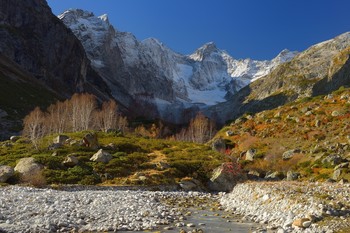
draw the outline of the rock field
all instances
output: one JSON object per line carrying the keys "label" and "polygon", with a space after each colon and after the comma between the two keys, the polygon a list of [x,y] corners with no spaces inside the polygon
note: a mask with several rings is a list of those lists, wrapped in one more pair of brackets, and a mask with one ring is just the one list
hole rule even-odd
{"label": "rock field", "polygon": [[236,185],[232,192],[222,196],[220,202],[227,211],[231,211],[236,214],[243,215],[243,220],[249,220],[263,224],[266,224],[266,228],[271,232],[285,233],[286,232],[335,232],[340,229],[346,229],[350,230],[350,184],[320,183],[288,182],[253,182]]}

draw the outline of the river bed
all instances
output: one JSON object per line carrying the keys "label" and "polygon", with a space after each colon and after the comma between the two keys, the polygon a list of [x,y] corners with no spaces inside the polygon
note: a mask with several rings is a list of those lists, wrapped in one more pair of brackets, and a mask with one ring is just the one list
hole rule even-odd
{"label": "river bed", "polygon": [[[110,232],[127,230],[127,232],[161,232],[178,233],[183,228],[187,233],[194,229],[200,229],[204,232],[218,233],[223,232],[230,232],[247,233],[259,226],[252,223],[237,223],[237,217],[225,212],[219,203],[220,196],[208,193],[192,192],[133,191],[127,190],[84,190],[80,189],[67,191],[48,189],[40,189],[16,186],[0,187],[0,232]],[[192,223],[192,227],[187,225]]]}

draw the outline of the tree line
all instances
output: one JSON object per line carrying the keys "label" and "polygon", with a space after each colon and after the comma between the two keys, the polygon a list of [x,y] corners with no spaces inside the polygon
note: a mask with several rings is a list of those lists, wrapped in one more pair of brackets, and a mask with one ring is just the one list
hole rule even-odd
{"label": "tree line", "polygon": [[[113,100],[104,101],[100,107],[94,95],[84,93],[82,94],[74,94],[70,99],[63,101],[58,101],[54,104],[50,105],[44,112],[38,106],[24,118],[23,123],[24,124],[23,135],[28,137],[36,148],[40,139],[47,135],[58,133],[77,132],[81,131],[94,130],[106,132],[111,130],[115,131],[117,130],[123,133],[128,129],[128,120],[118,112],[118,104]],[[152,125],[149,129],[142,125],[135,128],[134,131],[137,135],[153,138],[167,138],[173,140],[194,142],[197,143],[205,143],[214,136],[216,131],[215,122],[206,117],[203,113],[198,113],[190,122],[188,127],[181,129],[177,134],[171,134],[171,131],[160,122]]]}
{"label": "tree line", "polygon": [[75,132],[90,130],[99,130],[107,133],[110,130],[118,130],[124,133],[128,126],[127,118],[121,115],[118,111],[118,104],[113,100],[103,102],[101,108],[98,107],[97,98],[93,95],[84,93],[82,94],[74,94],[70,99],[63,101],[58,101],[54,104],[50,105],[44,112],[38,106],[24,118],[23,123],[24,125],[23,134],[31,140],[36,148],[38,145],[38,140],[47,135],[56,133]]}

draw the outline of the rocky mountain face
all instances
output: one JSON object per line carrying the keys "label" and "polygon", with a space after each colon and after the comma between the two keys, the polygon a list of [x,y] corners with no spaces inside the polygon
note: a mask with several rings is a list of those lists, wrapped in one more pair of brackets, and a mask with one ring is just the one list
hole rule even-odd
{"label": "rocky mountain face", "polygon": [[70,30],[66,28],[64,24],[52,14],[51,10],[45,0],[1,0],[0,15],[0,53],[16,63],[25,70],[53,90],[57,91],[61,96],[67,97],[76,92],[87,91],[91,92],[100,97],[107,97],[109,92],[108,88],[98,74],[93,70],[81,44]]}
{"label": "rocky mountain face", "polygon": [[47,106],[57,100],[69,97],[74,93],[85,91],[90,92],[102,99],[109,98],[110,94],[109,88],[91,66],[83,47],[80,42],[75,36],[51,11],[45,0],[0,0],[0,99],[0,139],[8,138],[10,134],[18,133],[21,129],[23,117],[36,106]]}
{"label": "rocky mountain face", "polygon": [[337,89],[342,86],[349,86],[350,82],[350,63],[349,59],[350,51],[350,33],[345,33],[330,40],[312,46],[303,52],[297,55],[290,61],[278,66],[262,79],[257,80],[242,89],[234,95],[226,102],[213,107],[208,110],[207,114],[212,114],[219,115],[222,122],[227,120],[236,118],[246,112],[259,112],[267,109],[271,109],[300,98],[309,97],[329,93]]}
{"label": "rocky mountain face", "polygon": [[154,38],[150,38],[143,41],[138,41],[133,34],[116,30],[109,22],[106,14],[96,18],[93,13],[80,10],[69,10],[58,16],[74,33],[82,43],[94,69],[102,76],[112,91],[113,96],[125,105],[138,110],[138,114],[150,117],[158,117],[171,122],[180,123],[186,121],[188,117],[193,117],[190,113],[222,102],[252,81],[267,74],[280,64],[290,60],[297,53],[284,50],[272,61],[257,61],[249,59],[239,60],[234,59],[224,51],[217,48],[214,43],[206,44],[190,55],[183,55],[173,51]]}

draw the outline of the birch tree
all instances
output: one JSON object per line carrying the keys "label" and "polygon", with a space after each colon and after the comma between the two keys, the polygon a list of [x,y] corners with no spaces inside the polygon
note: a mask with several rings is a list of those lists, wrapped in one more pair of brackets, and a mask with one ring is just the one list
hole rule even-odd
{"label": "birch tree", "polygon": [[36,149],[38,149],[40,139],[46,134],[47,126],[46,128],[45,119],[45,114],[41,111],[39,107],[36,107],[34,110],[25,117],[23,122],[24,124],[23,134],[28,137]]}

